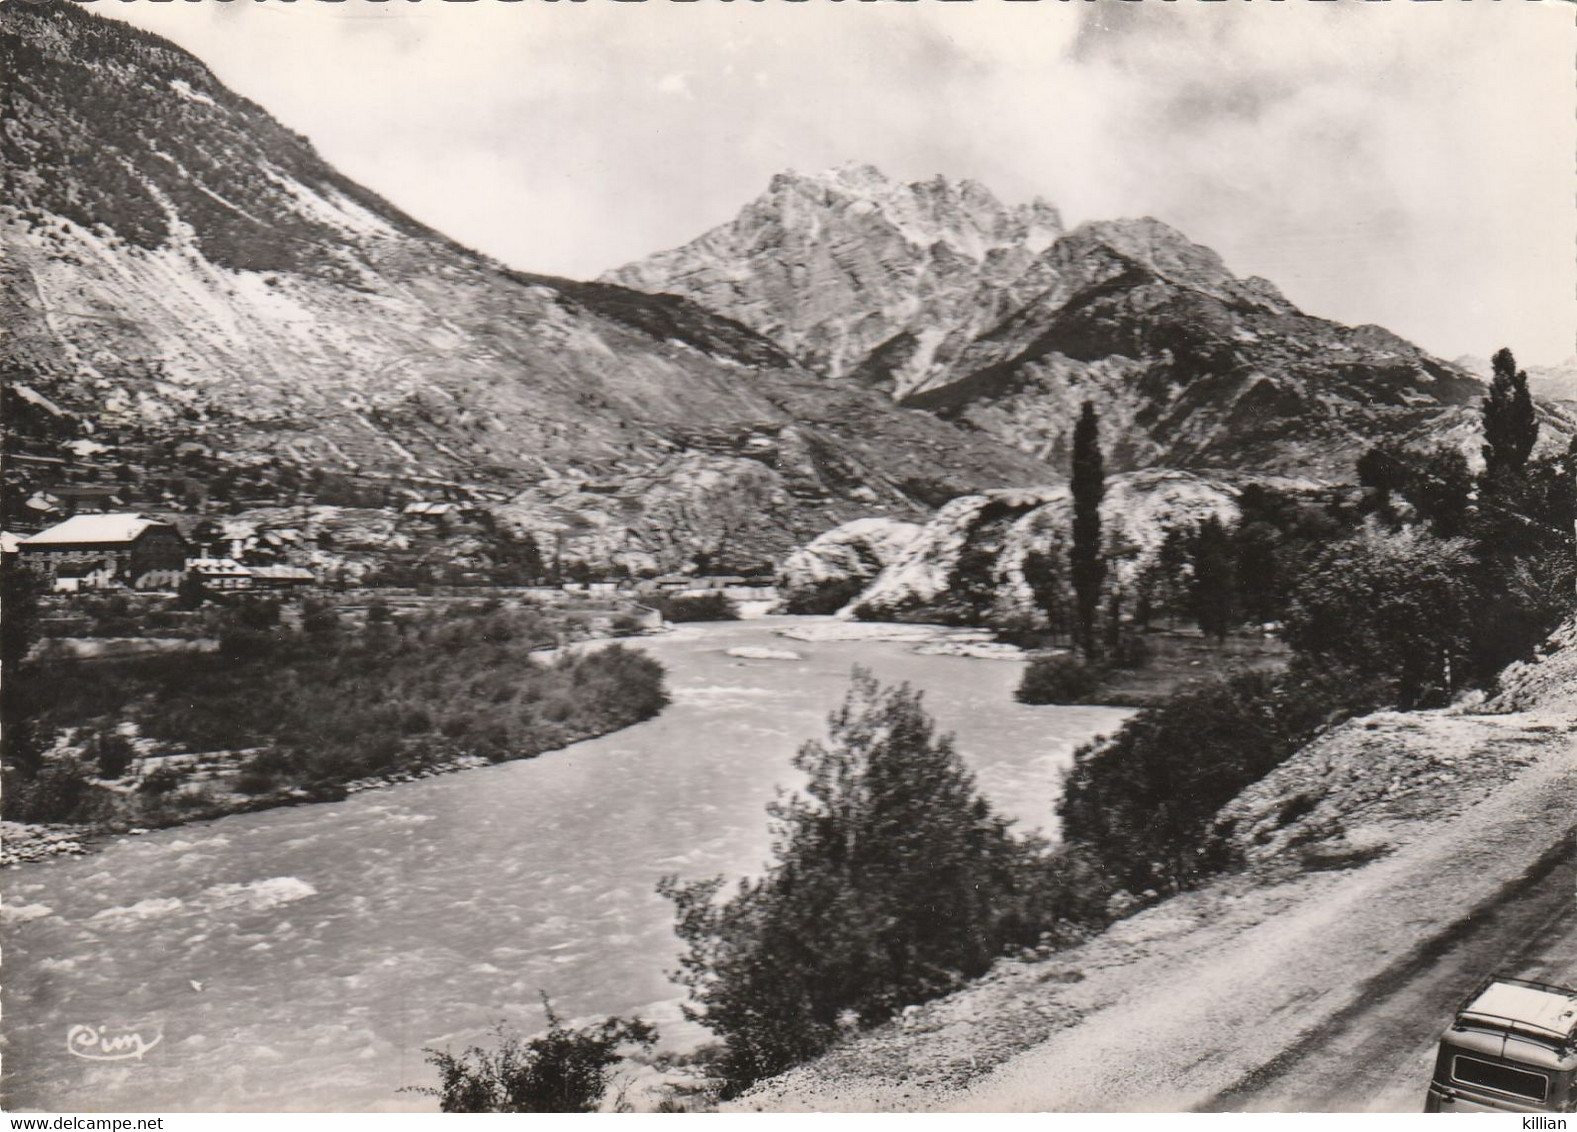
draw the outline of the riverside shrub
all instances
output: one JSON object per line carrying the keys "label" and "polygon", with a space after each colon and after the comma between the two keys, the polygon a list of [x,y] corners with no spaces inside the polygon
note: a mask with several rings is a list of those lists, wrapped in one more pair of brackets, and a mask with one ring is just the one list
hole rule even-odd
{"label": "riverside shrub", "polygon": [[662,596],[651,599],[648,604],[659,611],[666,620],[673,623],[735,620],[739,617],[737,607],[726,595],[719,593],[709,593],[696,595],[668,597]]}
{"label": "riverside shrub", "polygon": [[1015,695],[1018,701],[1027,704],[1065,704],[1078,703],[1096,691],[1103,681],[1105,674],[1102,668],[1085,662],[1069,654],[1035,655],[1028,664]]}
{"label": "riverside shrub", "polygon": [[728,1094],[815,1055],[852,1027],[876,1024],[910,1004],[944,993],[984,971],[1009,945],[1034,943],[1054,921],[1058,883],[1042,842],[1015,837],[979,792],[948,736],[938,736],[918,694],[906,686],[885,689],[857,668],[847,698],[829,718],[829,739],[804,744],[794,762],[809,778],[805,791],[771,804],[775,858],[762,878],[743,880],[726,900],[722,876],[689,883],[667,876],[658,889],[676,904],[678,934],[686,946],[678,977],[698,1006],[687,1008],[727,1045],[718,1063]]}
{"label": "riverside shrub", "polygon": [[473,1046],[457,1057],[448,1051],[424,1048],[427,1062],[438,1068],[440,1083],[438,1088],[418,1087],[411,1091],[439,1098],[441,1111],[448,1113],[547,1113],[596,1111],[605,1095],[613,1069],[624,1059],[623,1049],[633,1047],[650,1052],[659,1038],[658,1028],[638,1018],[607,1017],[601,1024],[575,1029],[565,1026],[544,993],[542,999],[550,1028],[544,1033],[524,1041],[501,1024],[494,1028],[500,1044],[491,1050]]}

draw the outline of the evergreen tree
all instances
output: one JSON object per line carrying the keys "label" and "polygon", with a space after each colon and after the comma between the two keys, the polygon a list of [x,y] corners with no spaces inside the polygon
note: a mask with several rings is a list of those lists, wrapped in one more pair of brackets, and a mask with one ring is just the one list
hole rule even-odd
{"label": "evergreen tree", "polygon": [[1103,555],[1100,507],[1105,491],[1103,460],[1099,444],[1098,418],[1093,402],[1086,401],[1074,430],[1071,487],[1073,507],[1071,565],[1071,578],[1075,596],[1076,628],[1079,646],[1086,656],[1093,656],[1097,647],[1096,618],[1106,574],[1106,563]]}
{"label": "evergreen tree", "polygon": [[1251,620],[1262,623],[1279,620],[1284,610],[1281,562],[1284,539],[1281,532],[1271,523],[1262,520],[1248,521],[1246,515],[1233,534],[1235,560],[1234,567],[1238,598],[1243,614]]}
{"label": "evergreen tree", "polygon": [[1537,437],[1538,425],[1528,388],[1526,372],[1517,370],[1513,353],[1503,347],[1493,357],[1494,373],[1489,394],[1483,405],[1485,479],[1492,482],[1503,474],[1519,475],[1528,461]]}
{"label": "evergreen tree", "polygon": [[1177,616],[1185,602],[1189,573],[1189,546],[1193,537],[1192,531],[1183,527],[1168,526],[1165,532],[1155,562],[1154,570],[1155,582],[1154,590],[1157,606],[1167,614],[1170,625],[1175,629]]}
{"label": "evergreen tree", "polygon": [[1068,626],[1068,604],[1066,588],[1057,547],[1053,546],[1045,550],[1031,550],[1025,555],[1021,569],[1026,584],[1031,591],[1037,606],[1046,618],[1049,631],[1054,635],[1066,633]]}
{"label": "evergreen tree", "polygon": [[1202,631],[1222,642],[1238,618],[1236,562],[1232,537],[1220,519],[1212,515],[1201,524],[1194,545],[1194,574],[1191,596],[1192,610]]}

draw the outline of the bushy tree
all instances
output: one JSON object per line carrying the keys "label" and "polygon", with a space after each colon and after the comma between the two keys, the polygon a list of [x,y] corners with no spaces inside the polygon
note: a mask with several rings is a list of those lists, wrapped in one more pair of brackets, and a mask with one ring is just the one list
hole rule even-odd
{"label": "bushy tree", "polygon": [[1236,583],[1236,597],[1242,614],[1257,623],[1279,620],[1284,610],[1282,587],[1282,557],[1285,546],[1285,536],[1270,523],[1262,521],[1242,521],[1232,532],[1233,570]]}
{"label": "bushy tree", "polygon": [[1402,492],[1420,518],[1429,524],[1433,532],[1441,538],[1455,538],[1464,533],[1473,496],[1474,480],[1466,457],[1458,448],[1438,447],[1424,458],[1420,465],[1410,470]]}
{"label": "bushy tree", "polygon": [[829,741],[806,743],[794,763],[809,778],[805,791],[772,804],[774,859],[763,878],[742,881],[730,899],[719,902],[723,877],[686,884],[666,877],[659,890],[676,903],[678,933],[686,946],[677,978],[689,988],[697,1017],[727,1043],[721,1067],[732,1091],[817,1054],[849,1026],[879,1023],[907,1004],[935,996],[984,971],[1008,942],[1032,942],[1045,922],[1046,873],[1038,844],[1016,840],[982,796],[948,736],[938,736],[917,692],[904,687],[884,689],[866,672],[857,670],[844,704],[829,718]]}
{"label": "bushy tree", "polygon": [[439,1098],[441,1111],[448,1113],[555,1113],[596,1111],[606,1092],[612,1072],[631,1047],[651,1051],[659,1037],[657,1027],[640,1019],[609,1017],[597,1025],[576,1029],[567,1028],[544,993],[542,999],[549,1030],[526,1041],[500,1024],[494,1029],[500,1043],[495,1050],[472,1046],[458,1057],[446,1050],[424,1048],[427,1062],[437,1067],[441,1082],[437,1088],[419,1087],[411,1091]]}
{"label": "bushy tree", "polygon": [[1529,459],[1536,441],[1539,428],[1528,387],[1526,373],[1518,369],[1510,348],[1502,348],[1492,357],[1493,375],[1489,393],[1483,405],[1485,479],[1492,481],[1503,475],[1519,475]]}
{"label": "bushy tree", "polygon": [[189,611],[200,609],[207,597],[206,588],[200,576],[195,571],[187,571],[182,576],[177,588],[176,604],[178,608]]}
{"label": "bushy tree", "polygon": [[1386,441],[1369,448],[1358,459],[1356,469],[1359,485],[1365,489],[1369,508],[1387,514],[1391,511],[1393,495],[1402,492],[1408,480],[1409,464],[1406,456],[1395,442]]}
{"label": "bushy tree", "polygon": [[1301,582],[1287,623],[1286,638],[1299,654],[1323,663],[1346,667],[1374,681],[1402,709],[1441,703],[1466,680],[1468,648],[1476,597],[1472,583],[1474,563],[1466,540],[1442,540],[1416,529],[1391,532],[1368,528],[1328,548]]}
{"label": "bushy tree", "polygon": [[722,621],[737,620],[739,616],[737,606],[722,592],[680,596],[657,596],[649,599],[649,604],[660,612],[664,619],[672,623]]}
{"label": "bushy tree", "polygon": [[1346,673],[1302,668],[1285,676],[1251,673],[1183,688],[1161,706],[1141,710],[1111,738],[1084,745],[1076,753],[1057,806],[1065,841],[1100,861],[1115,882],[1131,891],[1178,891],[1226,864],[1209,830],[1217,811],[1245,787],[1263,777],[1327,725],[1369,704],[1362,687]]}
{"label": "bushy tree", "polygon": [[1106,564],[1103,551],[1100,507],[1105,491],[1103,458],[1099,444],[1099,422],[1093,402],[1085,401],[1074,430],[1073,441],[1071,488],[1073,507],[1071,565],[1071,580],[1075,596],[1075,617],[1080,647],[1087,656],[1092,656],[1097,648],[1096,617],[1106,575]]}
{"label": "bushy tree", "polygon": [[94,760],[100,777],[106,779],[120,779],[131,768],[136,756],[135,748],[125,736],[114,730],[105,730],[98,733],[90,745],[89,753]]}

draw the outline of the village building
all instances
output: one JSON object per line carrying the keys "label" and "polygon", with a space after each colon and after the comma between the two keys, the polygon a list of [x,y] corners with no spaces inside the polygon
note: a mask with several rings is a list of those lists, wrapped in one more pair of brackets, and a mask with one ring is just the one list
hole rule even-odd
{"label": "village building", "polygon": [[251,589],[254,581],[253,570],[230,558],[201,557],[189,560],[187,564],[188,571],[197,578],[205,591],[230,591]]}
{"label": "village building", "polygon": [[91,569],[85,575],[80,567],[108,567],[110,583],[146,589],[176,586],[185,571],[188,545],[174,525],[133,513],[81,514],[19,541],[18,552],[20,563],[48,578],[53,586],[62,567],[71,566],[65,577],[101,576]]}
{"label": "village building", "polygon": [[280,564],[274,565],[252,565],[246,568],[251,576],[251,585],[253,589],[285,590],[311,586],[317,582],[314,572],[304,567]]}

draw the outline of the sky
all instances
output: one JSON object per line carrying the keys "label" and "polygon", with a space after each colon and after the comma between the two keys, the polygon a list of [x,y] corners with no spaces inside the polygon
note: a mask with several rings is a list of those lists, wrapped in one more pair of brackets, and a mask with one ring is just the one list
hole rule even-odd
{"label": "sky", "polygon": [[1039,195],[1060,206],[1067,222],[1154,215],[1218,251],[1236,273],[1265,275],[1306,311],[1350,323],[1378,322],[1446,358],[1511,346],[1525,364],[1552,364],[1577,352],[1577,132],[1573,6],[1549,0],[1441,3],[1275,0],[805,2],[501,2],[91,0],[90,9],[159,32],[203,59],[221,80],[309,139],[330,162],[426,223],[519,269],[584,278],[694,237],[733,216],[783,170],[811,173],[853,160],[900,178],[974,177],[1010,203]]}

